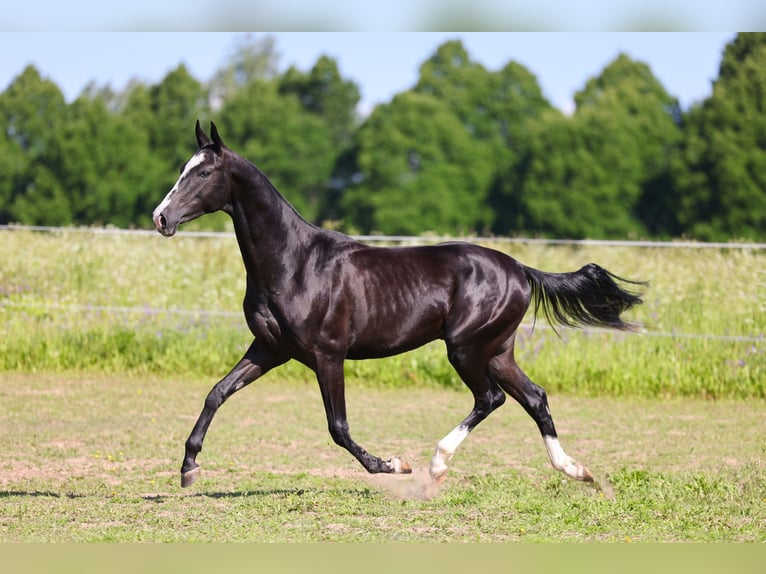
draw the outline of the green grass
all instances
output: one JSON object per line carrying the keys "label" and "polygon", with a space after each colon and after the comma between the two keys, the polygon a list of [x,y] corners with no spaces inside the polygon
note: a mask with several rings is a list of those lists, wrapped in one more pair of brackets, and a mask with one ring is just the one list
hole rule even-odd
{"label": "green grass", "polygon": [[[0,372],[172,374],[181,377],[220,377],[236,362],[251,340],[240,314],[245,272],[234,238],[217,238],[102,235],[68,232],[49,234],[3,230],[0,249]],[[766,253],[757,250],[663,249],[594,246],[558,247],[534,245],[499,246],[530,266],[551,271],[573,270],[592,260],[622,276],[652,281],[643,306],[628,314],[629,319],[643,323],[648,334],[639,335],[561,330],[561,339],[540,320],[533,334],[524,328],[518,343],[518,361],[531,377],[550,391],[590,396],[766,398],[766,304],[762,289],[766,278]],[[446,360],[439,341],[420,350],[382,361],[346,363],[348,380],[374,387],[418,386],[458,388],[462,385]],[[308,375],[302,366],[291,364],[279,369],[283,378],[303,381]]]}
{"label": "green grass", "polygon": [[360,443],[378,456],[404,455],[414,466],[413,476],[369,476],[348,453],[331,443],[316,383],[284,382],[271,375],[235,396],[218,412],[199,457],[204,474],[189,490],[178,486],[183,444],[211,383],[160,378],[3,375],[0,379],[0,435],[5,438],[0,458],[0,538],[5,542],[264,541],[300,542],[551,541],[633,542],[666,541],[766,541],[766,436],[763,432],[763,406],[760,402],[552,397],[551,404],[565,449],[590,467],[604,490],[569,481],[550,467],[535,425],[517,405],[509,403],[480,425],[457,451],[441,491],[430,487],[424,475],[435,443],[471,409],[470,393],[443,389],[376,389],[348,387],[351,432]]}
{"label": "green grass", "polygon": [[[564,448],[593,471],[604,490],[569,481],[551,469],[535,425],[512,400],[477,428],[454,457],[445,487],[437,491],[425,476],[434,445],[470,411],[472,399],[445,360],[442,342],[384,361],[347,362],[349,416],[353,437],[378,456],[401,455],[412,463],[416,473],[406,477],[370,476],[329,437],[317,386],[310,371],[292,363],[272,372],[226,403],[211,426],[200,461],[204,474],[189,491],[178,487],[183,445],[211,385],[234,364],[251,340],[240,314],[245,274],[235,241],[227,238],[96,236],[85,233],[46,233],[0,232],[0,404],[0,540],[7,542],[188,541],[617,541],[766,541],[766,435],[764,431],[766,300],[763,295],[765,253],[759,251],[512,246],[507,249],[524,263],[549,271],[573,270],[592,260],[623,276],[652,281],[645,304],[627,317],[645,323],[646,335],[561,330],[561,339],[539,321],[532,335],[525,328],[519,336],[518,363],[547,390]],[[728,341],[684,335],[726,336]]]}

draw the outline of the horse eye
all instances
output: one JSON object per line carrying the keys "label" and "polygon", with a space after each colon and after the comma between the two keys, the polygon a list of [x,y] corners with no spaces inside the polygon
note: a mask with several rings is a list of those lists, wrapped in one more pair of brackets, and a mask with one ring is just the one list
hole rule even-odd
{"label": "horse eye", "polygon": [[208,170],[202,170],[199,172],[199,176],[203,178],[205,178],[209,177],[210,173]]}

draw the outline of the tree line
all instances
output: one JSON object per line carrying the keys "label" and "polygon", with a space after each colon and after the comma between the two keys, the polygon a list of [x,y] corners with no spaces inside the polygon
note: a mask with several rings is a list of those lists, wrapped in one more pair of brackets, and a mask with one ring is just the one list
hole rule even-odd
{"label": "tree line", "polygon": [[[141,228],[151,226],[150,212],[177,178],[178,169],[192,154],[194,120],[214,120],[228,145],[258,165],[309,221],[351,232],[525,235],[573,238],[673,238],[766,240],[766,33],[738,34],[723,50],[718,75],[707,98],[685,110],[654,76],[649,66],[621,53],[575,94],[575,112],[566,116],[546,99],[533,72],[513,60],[494,72],[473,60],[459,40],[444,42],[421,66],[417,84],[375,108],[364,119],[358,116],[359,86],[339,73],[338,61],[322,55],[308,72],[292,67],[281,73],[273,37],[243,38],[213,77],[200,82],[182,63],[155,85],[133,82],[120,92],[92,84],[69,104],[58,87],[30,64],[0,95],[0,222],[46,225],[110,225]],[[207,217],[197,225],[222,228],[225,218]]]}

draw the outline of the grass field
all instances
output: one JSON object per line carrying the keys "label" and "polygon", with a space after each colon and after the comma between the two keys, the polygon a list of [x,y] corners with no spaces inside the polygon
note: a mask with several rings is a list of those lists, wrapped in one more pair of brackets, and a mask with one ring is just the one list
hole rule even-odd
{"label": "grass field", "polygon": [[766,401],[766,253],[756,250],[707,250],[517,245],[502,247],[527,264],[548,271],[573,270],[592,260],[622,276],[652,281],[643,305],[627,317],[645,324],[640,334],[562,331],[560,339],[539,320],[533,333],[524,328],[518,344],[518,363],[547,390],[565,449],[595,472],[603,490],[567,481],[550,467],[536,427],[512,401],[485,421],[457,451],[444,489],[434,490],[424,475],[436,441],[468,414],[472,399],[447,364],[441,342],[392,359],[347,363],[350,424],[355,439],[378,456],[402,455],[417,469],[411,477],[370,476],[329,438],[317,386],[310,371],[292,364],[274,371],[226,403],[213,423],[201,455],[202,477],[189,491],[178,486],[183,445],[210,386],[234,364],[251,340],[240,314],[244,275],[236,244],[231,238],[128,236],[0,231],[0,437],[0,541],[747,541],[766,542]]}
{"label": "grass field", "polygon": [[[251,339],[240,314],[245,275],[234,238],[219,238],[91,235],[87,233],[42,234],[18,231],[0,231],[0,372],[66,372],[125,373],[209,377],[224,373],[241,355]],[[551,271],[573,270],[592,260],[625,277],[652,281],[643,306],[629,313],[629,319],[643,323],[646,333],[637,335],[563,330],[559,339],[540,319],[533,334],[524,328],[516,351],[522,368],[550,391],[592,396],[766,398],[766,253],[758,250],[666,249],[611,247],[555,247],[535,245],[502,246],[528,265]],[[462,385],[446,361],[441,342],[387,361],[348,363],[347,376],[366,385],[390,387],[414,384],[452,388]],[[306,371],[290,364],[280,371],[287,379],[305,380]]]}
{"label": "grass field", "polygon": [[178,486],[183,444],[210,383],[149,378],[2,375],[0,434],[5,439],[0,459],[0,539],[7,542],[122,541],[594,541],[617,542],[676,541],[766,541],[766,447],[762,402],[552,397],[551,404],[565,448],[592,468],[604,490],[568,481],[550,467],[535,426],[517,405],[509,403],[480,425],[456,453],[445,486],[438,492],[424,478],[434,443],[470,409],[470,394],[446,389],[348,389],[351,430],[364,447],[382,456],[403,455],[415,466],[413,476],[369,476],[348,453],[333,444],[327,432],[318,389],[314,383],[283,382],[270,375],[232,398],[219,412],[199,459],[204,475],[187,491]]}

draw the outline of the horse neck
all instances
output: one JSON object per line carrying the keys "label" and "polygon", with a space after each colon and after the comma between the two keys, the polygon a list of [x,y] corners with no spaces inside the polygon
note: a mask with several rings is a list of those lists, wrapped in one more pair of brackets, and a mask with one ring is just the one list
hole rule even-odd
{"label": "horse neck", "polygon": [[301,265],[306,247],[320,230],[305,220],[277,190],[264,174],[253,164],[230,151],[232,183],[232,215],[235,231],[248,275],[257,282],[278,280],[295,272],[294,268]]}

